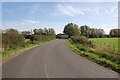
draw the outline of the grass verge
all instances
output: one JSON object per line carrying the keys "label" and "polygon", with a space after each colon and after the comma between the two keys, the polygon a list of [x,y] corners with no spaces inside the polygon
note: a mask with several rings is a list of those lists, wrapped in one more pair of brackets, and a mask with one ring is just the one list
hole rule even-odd
{"label": "grass verge", "polygon": [[95,50],[90,50],[90,48],[83,46],[81,46],[77,44],[72,43],[70,40],[69,40],[66,41],[68,47],[74,52],[79,55],[88,59],[100,65],[113,70],[119,73],[120,73],[120,59],[118,56],[108,55],[110,54],[105,54],[99,51]]}
{"label": "grass verge", "polygon": [[0,60],[4,61],[8,59],[8,58],[14,56],[12,55],[18,54],[23,51],[25,51],[32,48],[36,47],[43,44],[51,42],[55,40],[58,40],[56,39],[52,40],[43,42],[36,42],[32,44],[26,45],[26,46],[13,49],[11,49],[3,51],[0,52],[0,56],[3,56],[1,58],[3,59],[0,59]]}

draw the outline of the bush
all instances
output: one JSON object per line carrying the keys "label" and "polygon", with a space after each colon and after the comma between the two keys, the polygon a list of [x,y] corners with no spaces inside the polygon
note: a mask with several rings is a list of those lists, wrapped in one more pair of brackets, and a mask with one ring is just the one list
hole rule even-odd
{"label": "bush", "polygon": [[72,36],[71,39],[74,43],[79,44],[81,44],[93,47],[93,43],[92,45],[91,41],[88,40],[87,37],[83,36]]}
{"label": "bush", "polygon": [[4,49],[12,49],[23,46],[24,45],[24,41],[25,39],[17,30],[13,29],[9,29],[7,30],[5,31],[7,32],[2,33],[2,44]]}
{"label": "bush", "polygon": [[33,35],[33,40],[41,42],[49,41],[55,39],[55,35]]}

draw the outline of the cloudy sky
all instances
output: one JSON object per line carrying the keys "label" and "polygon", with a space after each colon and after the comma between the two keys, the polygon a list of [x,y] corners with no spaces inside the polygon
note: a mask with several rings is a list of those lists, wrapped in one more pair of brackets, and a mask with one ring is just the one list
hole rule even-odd
{"label": "cloudy sky", "polygon": [[87,25],[94,28],[103,28],[107,34],[111,28],[118,28],[118,3],[116,2],[3,2],[2,5],[2,13],[3,29],[13,28],[21,31],[24,30],[30,30],[36,28],[42,28],[46,27],[48,28],[50,27],[55,29],[56,31],[56,33],[62,33],[63,29],[66,24],[71,22],[75,23],[80,26],[83,25]]}

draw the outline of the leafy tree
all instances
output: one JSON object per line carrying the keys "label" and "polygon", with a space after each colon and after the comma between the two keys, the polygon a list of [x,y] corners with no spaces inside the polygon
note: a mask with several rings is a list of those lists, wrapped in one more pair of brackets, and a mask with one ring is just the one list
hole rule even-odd
{"label": "leafy tree", "polygon": [[30,37],[32,33],[31,31],[22,31],[22,34],[25,38],[30,39]]}
{"label": "leafy tree", "polygon": [[101,38],[104,37],[104,30],[99,28],[98,30],[97,28],[97,36]]}
{"label": "leafy tree", "polygon": [[49,30],[46,28],[44,28],[44,35],[49,35]]}
{"label": "leafy tree", "polygon": [[39,29],[39,30],[38,34],[41,35],[43,34],[44,30],[43,29]]}
{"label": "leafy tree", "polygon": [[24,36],[29,35],[32,33],[29,31],[22,31],[22,35]]}
{"label": "leafy tree", "polygon": [[47,28],[49,29],[45,28],[43,29],[39,28],[41,29],[35,29],[33,30],[34,34],[33,35],[32,34],[30,38],[32,42],[33,41],[40,41],[38,42],[42,41],[46,41],[50,40],[55,39],[55,30],[52,28]]}
{"label": "leafy tree", "polygon": [[78,25],[71,23],[67,23],[69,24],[65,25],[64,30],[63,32],[67,35],[69,35],[69,37],[77,35],[80,35],[80,31],[79,30]]}
{"label": "leafy tree", "polygon": [[33,31],[35,35],[43,35],[44,31],[44,30],[40,28],[41,29],[34,29]]}
{"label": "leafy tree", "polygon": [[90,34],[89,37],[91,38],[95,38],[96,36],[96,29],[95,28],[91,28],[90,30]]}
{"label": "leafy tree", "polygon": [[47,28],[49,29],[45,28],[43,29],[39,28],[41,29],[34,29],[33,31],[35,36],[36,35],[55,35],[55,30],[52,28]]}
{"label": "leafy tree", "polygon": [[33,30],[34,34],[39,34],[39,29],[35,29]]}
{"label": "leafy tree", "polygon": [[90,33],[90,27],[86,25],[82,26],[80,28],[81,35],[84,36],[89,37]]}
{"label": "leafy tree", "polygon": [[49,28],[49,34],[51,35],[55,35],[55,30],[53,28]]}
{"label": "leafy tree", "polygon": [[100,29],[94,28],[90,28],[89,26],[85,25],[83,26],[81,26],[80,29],[81,35],[84,36],[94,38],[98,38],[101,37],[99,38],[104,37],[104,30],[99,28]]}

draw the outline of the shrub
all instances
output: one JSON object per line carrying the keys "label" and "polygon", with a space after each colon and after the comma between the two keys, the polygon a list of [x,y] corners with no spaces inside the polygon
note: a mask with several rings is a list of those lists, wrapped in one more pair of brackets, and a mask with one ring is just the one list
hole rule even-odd
{"label": "shrub", "polygon": [[93,43],[92,45],[91,41],[88,40],[87,37],[83,36],[72,36],[71,39],[74,43],[79,44],[81,44],[93,47]]}
{"label": "shrub", "polygon": [[6,32],[2,33],[2,44],[4,49],[13,49],[24,45],[24,41],[25,39],[17,30],[13,29],[10,29],[6,30]]}
{"label": "shrub", "polygon": [[33,36],[33,40],[41,42],[48,41],[55,39],[55,35],[31,35]]}

